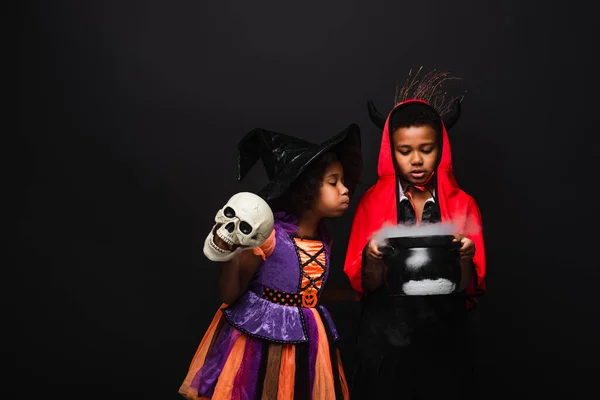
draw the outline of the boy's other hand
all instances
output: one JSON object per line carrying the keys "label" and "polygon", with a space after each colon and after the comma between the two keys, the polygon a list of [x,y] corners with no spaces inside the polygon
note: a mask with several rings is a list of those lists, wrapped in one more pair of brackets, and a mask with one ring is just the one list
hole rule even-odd
{"label": "boy's other hand", "polygon": [[462,245],[459,250],[459,252],[461,259],[473,259],[475,252],[475,246],[473,241],[467,237],[458,233],[453,240],[453,242],[460,242]]}
{"label": "boy's other hand", "polygon": [[367,256],[374,259],[382,259],[384,254],[378,249],[383,246],[383,243],[380,243],[373,239],[371,239],[368,244],[367,247]]}

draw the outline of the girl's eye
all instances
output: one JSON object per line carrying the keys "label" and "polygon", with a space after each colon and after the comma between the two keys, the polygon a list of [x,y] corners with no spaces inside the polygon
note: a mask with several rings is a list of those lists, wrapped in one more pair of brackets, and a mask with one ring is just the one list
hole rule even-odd
{"label": "girl's eye", "polygon": [[330,185],[335,186],[337,185],[337,181],[333,181],[335,182],[330,182],[329,181]]}
{"label": "girl's eye", "polygon": [[399,151],[401,155],[406,156],[411,152],[409,151]]}
{"label": "girl's eye", "polygon": [[432,151],[432,149],[425,149],[421,151],[426,154],[430,154]]}

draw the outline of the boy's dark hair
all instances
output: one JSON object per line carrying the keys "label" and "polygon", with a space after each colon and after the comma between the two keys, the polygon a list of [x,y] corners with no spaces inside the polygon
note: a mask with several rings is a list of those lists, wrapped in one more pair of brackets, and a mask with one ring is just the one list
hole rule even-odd
{"label": "boy's dark hair", "polygon": [[400,108],[394,113],[390,119],[389,131],[391,136],[398,128],[404,128],[414,126],[420,126],[427,125],[434,129],[439,139],[441,137],[442,127],[440,115],[430,107],[421,103],[412,103]]}
{"label": "boy's dark hair", "polygon": [[302,173],[290,186],[284,195],[272,201],[270,205],[274,212],[281,211],[292,213],[299,217],[304,212],[312,207],[316,198],[318,197],[320,188],[323,182],[323,176],[330,164],[340,159],[335,152],[330,151],[325,153],[307,167]]}

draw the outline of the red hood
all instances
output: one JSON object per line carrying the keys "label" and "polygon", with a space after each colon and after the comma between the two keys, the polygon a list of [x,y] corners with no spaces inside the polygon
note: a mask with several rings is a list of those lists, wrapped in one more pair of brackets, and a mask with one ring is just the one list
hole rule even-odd
{"label": "red hood", "polygon": [[[350,235],[344,270],[355,290],[362,296],[363,292],[361,279],[362,263],[362,254],[364,247],[373,234],[385,224],[397,224],[397,194],[396,187],[397,177],[392,158],[389,129],[389,119],[393,112],[406,104],[418,102],[428,104],[420,100],[407,100],[395,106],[388,116],[383,131],[378,162],[378,180],[363,196],[358,204]],[[451,222],[464,234],[475,242],[476,252],[474,260],[476,271],[473,281],[467,290],[472,305],[476,302],[476,296],[482,294],[485,290],[485,254],[482,231],[481,216],[475,200],[459,188],[453,173],[450,143],[446,129],[442,123],[442,136],[441,157],[434,175],[436,182],[436,199],[439,203],[440,211],[443,222]]]}

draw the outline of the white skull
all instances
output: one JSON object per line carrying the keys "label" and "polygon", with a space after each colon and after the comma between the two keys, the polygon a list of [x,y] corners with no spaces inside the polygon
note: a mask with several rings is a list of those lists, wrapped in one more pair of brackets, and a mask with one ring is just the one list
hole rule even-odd
{"label": "white skull", "polygon": [[221,262],[230,260],[244,250],[258,247],[265,242],[273,230],[274,220],[272,211],[268,204],[260,197],[250,192],[240,192],[231,197],[227,203],[217,213],[215,217],[215,225],[204,241],[204,255],[211,260]]}

